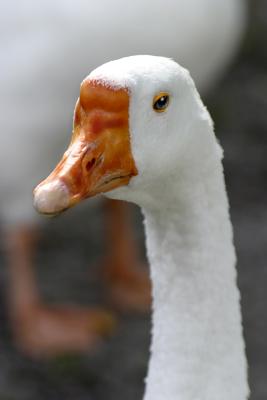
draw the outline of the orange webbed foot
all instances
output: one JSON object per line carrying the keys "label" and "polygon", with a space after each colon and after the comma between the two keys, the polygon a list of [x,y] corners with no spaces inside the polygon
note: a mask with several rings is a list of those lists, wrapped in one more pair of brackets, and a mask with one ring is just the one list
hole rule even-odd
{"label": "orange webbed foot", "polygon": [[57,306],[53,307],[39,305],[27,311],[27,315],[22,315],[18,318],[13,318],[12,324],[15,341],[19,349],[26,355],[35,358],[46,358],[60,355],[66,353],[71,353],[87,351],[94,351],[102,339],[110,335],[113,331],[116,324],[115,319],[111,313],[97,308],[84,309],[76,307]]}

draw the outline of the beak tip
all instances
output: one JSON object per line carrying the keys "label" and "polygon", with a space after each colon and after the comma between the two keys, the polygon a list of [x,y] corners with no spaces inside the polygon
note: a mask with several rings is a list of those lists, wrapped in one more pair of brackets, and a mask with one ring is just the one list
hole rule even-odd
{"label": "beak tip", "polygon": [[33,204],[38,213],[44,214],[51,215],[57,214],[69,207],[70,203],[70,197],[68,189],[64,183],[59,180],[53,181],[55,182],[41,183],[34,191],[33,196],[34,196],[33,200]]}

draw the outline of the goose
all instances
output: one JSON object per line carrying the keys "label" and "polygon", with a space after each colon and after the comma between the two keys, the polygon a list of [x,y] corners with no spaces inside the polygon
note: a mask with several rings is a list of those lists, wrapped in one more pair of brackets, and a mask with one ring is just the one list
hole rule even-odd
{"label": "goose", "polygon": [[236,282],[236,259],[222,164],[223,152],[215,136],[212,120],[200,97],[189,72],[174,61],[164,57],[140,55],[109,62],[92,71],[81,84],[80,93],[75,109],[72,140],[62,159],[50,175],[35,188],[34,195],[34,205],[38,212],[48,215],[56,215],[85,199],[102,193],[107,197],[135,203],[141,207],[144,217],[147,253],[149,261],[153,292],[153,317],[151,353],[144,397],[145,400],[247,400],[249,393],[247,378],[247,368],[240,307],[240,296]]}
{"label": "goose", "polygon": [[[134,53],[153,53],[176,58],[190,70],[202,93],[207,93],[223,74],[237,50],[246,24],[246,0],[169,0],[163,4],[161,0],[137,0],[126,5],[123,0],[102,0],[93,4],[83,0],[70,1],[60,0],[56,2],[49,0],[37,4],[34,0],[17,1],[9,0],[0,16],[1,48],[4,54],[0,79],[2,89],[0,96],[2,129],[6,133],[0,137],[2,152],[0,160],[0,213],[11,279],[9,301],[14,335],[27,353],[51,353],[59,346],[60,338],[65,337],[64,348],[87,346],[92,338],[92,310],[65,309],[64,313],[47,306],[41,299],[34,280],[32,255],[40,222],[32,207],[30,194],[35,184],[50,171],[65,141],[65,136],[60,132],[67,132],[69,122],[64,116],[70,114],[76,85],[89,70],[111,58],[117,58]],[[108,232],[109,256],[105,263],[106,275],[112,297],[118,303],[140,309],[149,302],[147,279],[136,267],[139,262],[133,238],[127,222],[127,206],[110,201],[106,206],[109,221],[113,221],[112,228]],[[16,161],[14,168],[6,168],[11,159]],[[108,317],[101,312],[105,322]],[[22,336],[22,320],[24,328]]]}

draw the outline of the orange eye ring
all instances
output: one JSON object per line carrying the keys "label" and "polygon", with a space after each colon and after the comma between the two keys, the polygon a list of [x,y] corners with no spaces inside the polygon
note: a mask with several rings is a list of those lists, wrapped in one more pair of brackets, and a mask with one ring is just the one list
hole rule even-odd
{"label": "orange eye ring", "polygon": [[166,92],[161,92],[154,96],[153,101],[153,108],[156,112],[160,113],[164,112],[167,108],[169,104],[170,98],[169,94]]}

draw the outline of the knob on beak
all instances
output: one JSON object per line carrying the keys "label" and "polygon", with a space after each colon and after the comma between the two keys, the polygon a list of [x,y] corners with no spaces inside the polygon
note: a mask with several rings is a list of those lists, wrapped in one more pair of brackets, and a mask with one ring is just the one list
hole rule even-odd
{"label": "knob on beak", "polygon": [[70,203],[70,196],[69,191],[66,185],[62,181],[58,179],[59,180],[52,181],[45,184],[41,184],[35,189],[34,194],[34,206],[39,213],[52,215],[60,212],[69,207]]}

